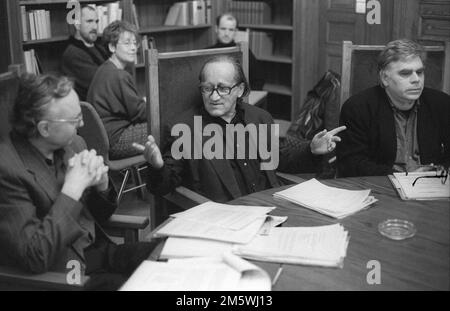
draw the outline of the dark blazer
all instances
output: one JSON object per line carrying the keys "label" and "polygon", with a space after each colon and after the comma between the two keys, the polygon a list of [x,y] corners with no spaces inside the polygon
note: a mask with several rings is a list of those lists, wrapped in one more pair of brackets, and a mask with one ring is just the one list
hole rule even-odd
{"label": "dark blazer", "polygon": [[[79,202],[61,193],[55,177],[48,167],[42,157],[37,156],[37,151],[27,140],[13,134],[0,143],[0,264],[20,267],[28,271],[39,273],[50,270],[64,271],[68,260],[75,259],[84,262],[83,249],[93,241],[88,237],[106,237],[101,230],[95,230],[94,219],[101,221],[108,219],[116,208],[113,192],[104,197],[93,190],[87,189]],[[76,137],[72,143],[63,150],[65,162],[76,153],[86,148],[84,142],[80,137]],[[89,211],[85,206],[91,207]]]}
{"label": "dark blazer", "polygon": [[[366,90],[349,98],[344,104],[341,111],[340,124],[347,126],[347,130],[339,134],[342,140],[337,146],[338,168],[339,176],[345,177],[350,176],[379,175],[386,175],[392,173],[397,147],[395,126],[393,112],[386,93],[382,87],[376,86]],[[420,97],[420,105],[418,111],[417,132],[421,164],[427,164],[431,163],[449,165],[450,161],[450,96],[442,92],[425,87]]]}
{"label": "dark blazer", "polygon": [[[152,192],[161,195],[165,195],[171,191],[176,187],[183,185],[217,202],[225,202],[243,196],[236,181],[229,159],[197,159],[187,160],[183,159],[179,160],[175,160],[172,156],[170,151],[172,143],[175,140],[171,138],[165,145],[163,156],[164,164],[163,168],[159,170],[151,169],[148,176],[147,188]],[[273,124],[273,119],[269,113],[257,107],[243,103],[239,105],[244,111],[245,124],[255,124],[257,128],[261,124]],[[292,152],[285,156],[280,153],[279,160],[280,165],[285,168],[289,166],[285,161],[291,161],[298,163],[302,163],[302,157],[306,159],[313,156],[310,151],[300,150],[297,152]],[[173,124],[181,123],[189,125],[190,130],[194,128],[193,116],[202,114],[202,108],[199,106],[193,110],[186,112],[178,119],[169,125],[167,129],[168,133],[165,137],[170,137],[170,130]],[[281,185],[278,180],[274,170],[264,170],[271,187],[277,187]],[[203,129],[208,123],[203,121]],[[205,141],[203,139],[202,146]],[[270,139],[268,144],[270,147]]]}

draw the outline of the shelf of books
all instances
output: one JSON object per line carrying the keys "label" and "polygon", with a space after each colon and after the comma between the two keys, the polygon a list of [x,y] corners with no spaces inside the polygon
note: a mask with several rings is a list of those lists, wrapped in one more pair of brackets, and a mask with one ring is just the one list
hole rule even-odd
{"label": "shelf of books", "polygon": [[[69,1],[52,0],[18,1],[20,15],[22,42],[20,43],[26,70],[35,73],[54,71],[59,71],[59,62],[66,45],[67,40],[70,34],[74,33],[73,26],[68,24],[67,19],[72,13],[75,18],[74,5],[68,5]],[[99,18],[98,32],[101,34],[106,26],[111,22],[118,19],[122,19],[123,5],[122,1],[92,0],[87,1],[77,1],[82,4],[90,4],[96,8]]]}
{"label": "shelf of books", "polygon": [[[239,24],[239,29],[250,29],[249,42],[249,47],[259,62],[259,65],[264,69],[266,82],[263,89],[269,92],[268,105],[268,109],[274,117],[289,120],[291,119],[292,92],[293,78],[292,72],[294,59],[293,58],[294,53],[292,41],[294,37],[295,30],[293,26],[293,5],[294,0],[261,0],[257,1],[235,0],[228,0],[227,6],[227,10],[237,17]],[[282,105],[287,107],[278,107]]]}
{"label": "shelf of books", "polygon": [[[175,1],[177,0],[155,0],[151,1],[141,0],[133,0],[132,5],[132,18],[144,40],[148,38],[152,40],[155,47],[160,52],[184,51],[188,50],[201,49],[211,45],[211,28],[213,16],[212,10],[216,0]],[[139,91],[145,94],[145,70],[144,69],[142,47],[138,54],[136,67],[136,79]]]}

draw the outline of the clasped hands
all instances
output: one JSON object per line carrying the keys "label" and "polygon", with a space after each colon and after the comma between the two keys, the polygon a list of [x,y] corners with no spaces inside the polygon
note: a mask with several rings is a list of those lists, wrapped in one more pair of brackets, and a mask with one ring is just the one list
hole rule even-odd
{"label": "clasped hands", "polygon": [[96,150],[92,149],[89,151],[85,150],[76,154],[71,158],[69,159],[65,177],[65,181],[63,187],[62,192],[78,201],[85,189],[95,185],[98,191],[104,191],[108,189],[108,168],[104,163],[103,157],[96,154]]}

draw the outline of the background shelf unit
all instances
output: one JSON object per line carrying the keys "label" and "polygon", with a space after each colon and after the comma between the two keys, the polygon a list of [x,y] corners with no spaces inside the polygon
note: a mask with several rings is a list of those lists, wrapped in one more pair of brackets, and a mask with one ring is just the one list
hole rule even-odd
{"label": "background shelf unit", "polygon": [[[293,85],[297,85],[293,69],[295,64],[297,51],[295,51],[292,43],[297,30],[293,22],[295,14],[295,10],[296,0],[263,0],[257,1],[235,0],[227,0],[227,10],[231,12],[238,17],[240,30],[250,29],[250,40],[255,40],[260,33],[270,38],[270,43],[266,44],[267,40],[262,43],[256,43],[252,51],[255,55],[264,73],[265,83],[262,89],[269,92],[267,109],[274,117],[286,120],[291,120],[294,113],[294,108],[293,104],[296,100],[292,89]],[[252,42],[250,42],[248,47],[252,47]]]}

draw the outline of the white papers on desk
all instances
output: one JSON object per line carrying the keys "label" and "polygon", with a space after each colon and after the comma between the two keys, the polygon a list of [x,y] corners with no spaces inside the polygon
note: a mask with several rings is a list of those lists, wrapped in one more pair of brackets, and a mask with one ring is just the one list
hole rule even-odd
{"label": "white papers on desk", "polygon": [[274,197],[281,198],[303,206],[329,216],[336,218],[343,218],[367,207],[378,200],[371,196],[369,196],[371,190],[349,190],[326,186],[315,179],[311,179],[300,184],[294,186],[282,191],[274,193]]}
{"label": "white papers on desk", "polygon": [[192,208],[184,212],[173,215],[175,218],[157,231],[155,236],[163,236],[186,237],[208,239],[233,243],[247,243],[259,232],[267,217],[267,213],[274,209],[274,207],[254,206],[238,206],[215,203],[216,202],[208,202]]}
{"label": "white papers on desk", "polygon": [[250,259],[273,262],[295,264],[313,265],[329,267],[343,267],[343,261],[346,255],[347,248],[349,239],[348,234],[340,224],[312,227],[291,227],[273,228],[268,236],[258,235],[250,243],[243,245],[235,245],[233,251],[237,255]]}
{"label": "white papers on desk", "polygon": [[252,223],[255,219],[265,215],[274,209],[276,207],[258,206],[247,206],[223,204],[209,201],[182,212],[170,215],[173,217],[192,220],[209,224],[213,224],[217,226],[234,230],[239,230]]}
{"label": "white papers on desk", "polygon": [[[221,257],[224,253],[231,252],[234,244],[233,243],[206,239],[182,237],[168,237],[160,254],[160,259],[197,257]],[[259,234],[266,235],[270,233],[273,227],[277,226],[287,220],[287,216],[282,217],[269,215],[260,230]]]}
{"label": "white papers on desk", "polygon": [[121,290],[126,291],[232,291],[267,291],[271,290],[271,284],[269,275],[262,269],[230,253],[226,253],[222,257],[210,258],[174,259],[166,262],[143,261],[126,283],[122,286]]}
{"label": "white papers on desk", "polygon": [[389,175],[390,180],[398,192],[401,198],[405,200],[416,199],[420,200],[445,199],[450,199],[450,178],[447,178],[445,185],[442,183],[440,178],[421,178],[412,186],[413,182],[419,177],[426,176],[435,176],[437,172],[409,172],[407,176],[405,173],[394,173],[393,175]]}

